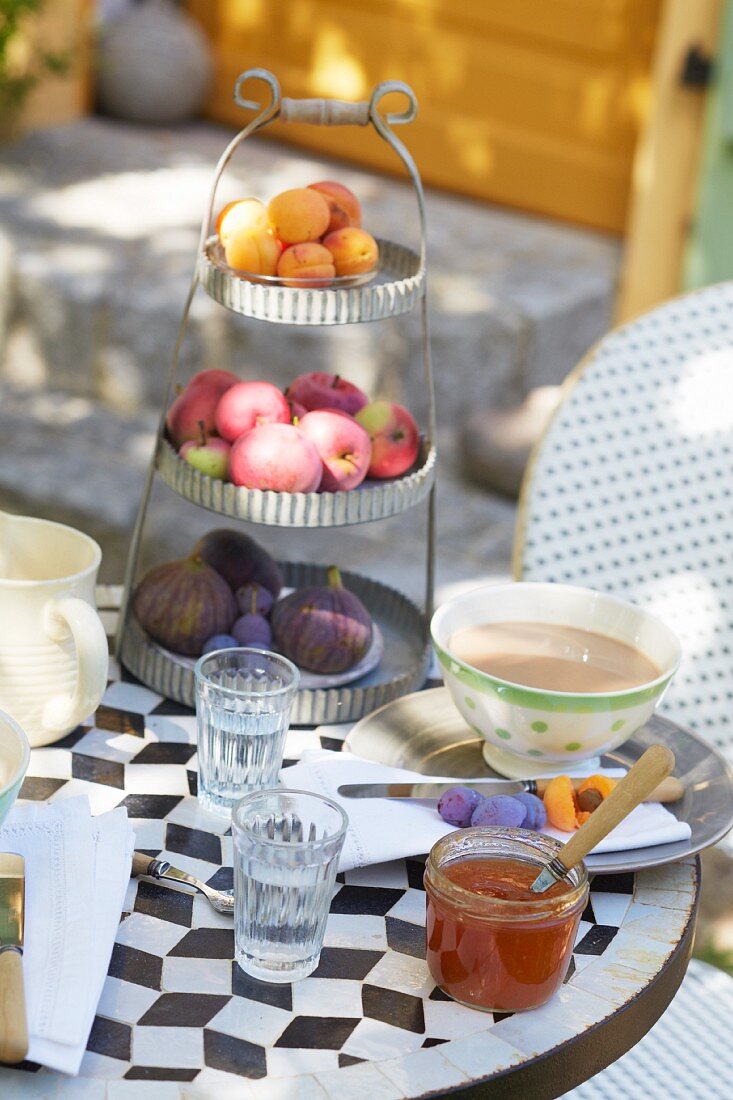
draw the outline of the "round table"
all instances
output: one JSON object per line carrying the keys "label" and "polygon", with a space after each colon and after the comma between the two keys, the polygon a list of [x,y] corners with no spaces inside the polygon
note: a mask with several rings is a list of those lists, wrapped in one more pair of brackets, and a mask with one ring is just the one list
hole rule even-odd
{"label": "round table", "polygon": [[[409,859],[340,874],[318,971],[293,986],[263,984],[248,978],[233,962],[233,919],[215,912],[204,898],[157,882],[131,880],[105,985],[78,1080],[65,1079],[64,1097],[149,1100],[232,1095],[241,1100],[382,1100],[456,1092],[469,1096],[552,1098],[589,1078],[631,1048],[662,1014],[682,981],[691,951],[699,886],[699,861],[691,860],[631,875],[595,876],[567,978],[559,994],[542,1009],[517,1015],[485,1014],[457,1005],[435,987],[424,962],[424,902],[421,861]],[[87,793],[94,813],[125,805],[136,829],[136,845],[219,887],[231,887],[231,837],[225,825],[200,812],[196,798],[195,718],[190,711],[123,677],[112,661],[112,680],[91,725],[81,726],[54,747],[35,752],[20,797],[50,800]],[[55,1095],[48,1072],[29,1065],[20,1070],[0,1069],[0,1093],[20,1100],[25,1096]],[[285,761],[293,761],[306,747],[339,748],[347,727],[290,730]]]}

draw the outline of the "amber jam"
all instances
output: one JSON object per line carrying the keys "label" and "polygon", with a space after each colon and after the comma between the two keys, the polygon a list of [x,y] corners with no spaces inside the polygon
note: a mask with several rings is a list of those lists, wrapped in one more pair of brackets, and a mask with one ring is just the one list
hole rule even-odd
{"label": "amber jam", "polygon": [[534,1008],[546,1002],[560,985],[568,969],[577,928],[588,894],[587,874],[583,865],[573,870],[568,882],[558,883],[540,896],[529,889],[542,868],[562,846],[554,839],[521,829],[478,828],[457,831],[440,840],[432,849],[426,865],[427,918],[426,925],[427,962],[433,978],[446,993],[463,1004],[485,1010],[510,1012]]}

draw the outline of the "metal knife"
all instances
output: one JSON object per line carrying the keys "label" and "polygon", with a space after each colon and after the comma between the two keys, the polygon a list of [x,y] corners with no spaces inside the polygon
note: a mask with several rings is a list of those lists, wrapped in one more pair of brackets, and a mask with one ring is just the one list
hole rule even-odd
{"label": "metal knife", "polygon": [[24,892],[25,872],[23,856],[13,854],[0,854],[0,1062],[15,1063],[22,1061],[28,1052],[28,1037],[22,962],[24,919]]}
{"label": "metal knife", "polygon": [[[485,795],[509,795],[526,792],[542,796],[551,777],[524,780],[496,779],[458,779],[447,782],[427,780],[419,783],[361,784],[345,784],[338,787],[337,792],[340,796],[348,798],[390,798],[435,800],[452,787],[459,785],[474,789]],[[647,800],[653,802],[673,802],[682,798],[684,791],[682,783],[674,777],[669,777],[656,787]],[[576,788],[582,783],[585,777],[574,777],[570,780]]]}

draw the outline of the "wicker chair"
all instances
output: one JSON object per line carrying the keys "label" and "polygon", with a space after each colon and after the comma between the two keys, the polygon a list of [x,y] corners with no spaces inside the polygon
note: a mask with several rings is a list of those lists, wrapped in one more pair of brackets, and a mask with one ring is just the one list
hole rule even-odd
{"label": "wicker chair", "polygon": [[[604,337],[569,376],[561,403],[532,456],[521,491],[513,573],[519,579],[575,583],[620,595],[661,616],[682,640],[683,663],[660,709],[668,716],[693,728],[733,758],[733,283],[725,283],[671,301]],[[666,1100],[730,1096],[733,1062],[729,1023],[733,1000],[733,979],[694,960],[672,1006],[636,1048],[595,1078],[566,1095],[573,1100],[615,1100],[642,1095]]]}
{"label": "wicker chair", "polygon": [[564,397],[530,462],[521,493],[514,566],[515,575],[523,579],[577,583],[622,596],[660,615],[679,636],[686,656],[660,709],[733,754],[733,283],[725,283],[671,301],[605,337],[568,377]]}

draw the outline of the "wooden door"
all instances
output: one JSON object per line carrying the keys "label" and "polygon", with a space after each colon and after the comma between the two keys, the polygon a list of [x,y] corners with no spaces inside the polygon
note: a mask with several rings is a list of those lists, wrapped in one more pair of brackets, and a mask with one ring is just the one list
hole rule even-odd
{"label": "wooden door", "polygon": [[[234,80],[241,70],[259,65],[274,71],[287,95],[366,98],[375,82],[398,78],[412,84],[420,103],[420,117],[410,129],[409,143],[428,184],[615,232],[623,231],[634,145],[647,106],[649,67],[661,0],[216,0],[189,0],[189,9],[206,31],[214,48],[218,71],[209,111],[214,118],[241,126],[242,113],[231,100]],[[268,134],[385,171],[395,169],[391,153],[375,138],[343,130],[275,124]]]}

